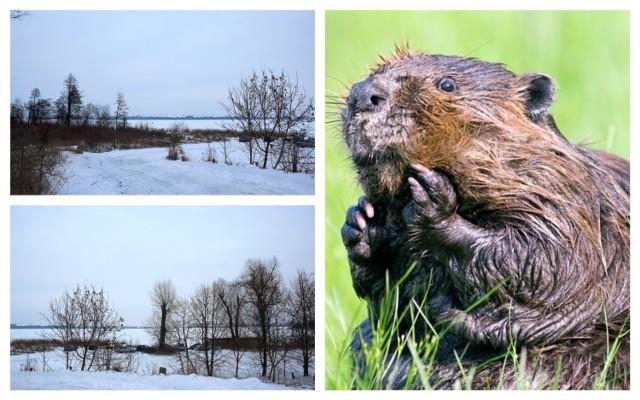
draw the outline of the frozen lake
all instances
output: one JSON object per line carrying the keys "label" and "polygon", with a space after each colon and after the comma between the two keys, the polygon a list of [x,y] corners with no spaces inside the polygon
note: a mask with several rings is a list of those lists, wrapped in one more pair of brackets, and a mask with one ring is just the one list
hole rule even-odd
{"label": "frozen lake", "polygon": [[141,124],[143,125],[147,125],[151,128],[156,129],[168,129],[177,124],[185,125],[188,129],[225,129],[223,124],[227,124],[231,121],[228,119],[138,119],[128,119],[128,125],[135,127]]}
{"label": "frozen lake", "polygon": [[[152,345],[154,340],[147,332],[145,328],[127,328],[120,332],[119,336],[121,339],[136,345],[139,344],[143,344]],[[10,339],[31,339],[42,338],[41,333],[44,330],[39,328],[37,329],[18,329],[12,328],[10,331]]]}
{"label": "frozen lake", "polygon": [[[230,118],[212,119],[173,119],[164,118],[160,119],[129,119],[127,123],[131,126],[136,127],[140,125],[144,126],[147,125],[153,129],[169,129],[177,124],[183,125],[189,129],[215,129],[224,130],[228,128],[224,126],[229,125],[233,122]],[[314,123],[309,123],[306,127],[313,137],[314,127]]]}

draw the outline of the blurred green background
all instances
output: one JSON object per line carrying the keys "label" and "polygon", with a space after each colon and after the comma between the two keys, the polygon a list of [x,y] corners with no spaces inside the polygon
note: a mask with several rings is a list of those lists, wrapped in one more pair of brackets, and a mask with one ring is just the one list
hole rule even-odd
{"label": "blurred green background", "polygon": [[539,72],[552,76],[557,83],[556,101],[551,110],[561,131],[572,143],[582,143],[629,158],[630,90],[629,33],[629,13],[624,11],[327,11],[325,20],[327,121],[326,132],[326,306],[326,389],[348,389],[350,384],[349,364],[345,353],[353,331],[366,316],[366,305],[356,297],[353,290],[345,251],[341,243],[340,232],[347,207],[355,203],[361,191],[357,184],[340,132],[340,105],[350,86],[366,77],[368,70],[379,61],[379,55],[392,56],[396,44],[408,44],[413,51],[475,57],[486,61],[501,62],[514,73]]}

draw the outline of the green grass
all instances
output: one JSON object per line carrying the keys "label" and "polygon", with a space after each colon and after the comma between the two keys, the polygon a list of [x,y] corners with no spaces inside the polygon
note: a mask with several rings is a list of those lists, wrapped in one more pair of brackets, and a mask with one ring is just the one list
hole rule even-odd
{"label": "green grass", "polygon": [[[408,307],[400,308],[399,300],[400,296],[400,287],[409,275],[415,264],[391,287],[387,276],[385,296],[379,304],[379,309],[374,311],[379,317],[374,327],[371,343],[364,345],[362,352],[367,368],[360,377],[351,373],[352,379],[352,387],[360,389],[386,389],[388,384],[384,378],[394,374],[402,364],[397,362],[404,353],[409,352],[413,360],[419,360],[419,362],[413,362],[408,370],[406,387],[410,388],[416,386],[429,387],[429,380],[430,372],[427,366],[432,363],[438,346],[438,333],[430,323],[422,311],[428,296],[424,296],[420,302],[414,300]],[[410,321],[411,328],[405,332],[400,331],[401,321]],[[415,331],[418,326],[423,327],[427,335],[420,335]],[[343,354],[349,354],[347,349]]]}
{"label": "green grass", "polygon": [[[335,388],[344,389],[350,388],[364,390],[392,389],[393,379],[388,378],[398,375],[405,376],[404,388],[409,389],[421,388],[430,389],[432,382],[431,377],[436,368],[435,363],[439,341],[450,327],[446,325],[432,325],[423,312],[428,293],[419,300],[414,298],[408,307],[400,307],[400,297],[401,287],[415,265],[415,264],[391,287],[388,275],[384,295],[377,310],[370,310],[379,317],[374,326],[371,340],[363,345],[360,356],[366,366],[362,373],[354,373],[354,366],[357,362],[346,342],[340,352],[342,367],[330,382]],[[456,353],[457,369],[459,376],[453,384],[455,390],[470,390],[477,387],[481,383],[487,389],[508,389],[525,390],[538,389],[541,385],[553,390],[559,389],[564,382],[563,375],[566,369],[561,356],[556,362],[554,371],[545,370],[537,357],[530,357],[526,349],[519,350],[514,340],[505,352],[476,365],[465,364]],[[627,377],[615,374],[615,360],[622,341],[630,332],[627,320],[618,334],[607,344],[603,367],[591,389],[598,390],[605,390],[617,387],[617,380],[623,381]],[[502,285],[500,284],[464,311],[469,312],[483,303]],[[498,376],[495,382],[494,374],[479,376],[475,374],[486,366],[496,372],[496,362],[498,367]],[[410,321],[409,330],[401,328],[401,324]]]}
{"label": "green grass", "polygon": [[345,251],[340,240],[340,230],[348,206],[355,204],[361,191],[356,182],[339,130],[339,109],[335,104],[348,93],[348,87],[366,76],[368,69],[377,63],[380,55],[391,55],[396,44],[408,43],[411,49],[434,53],[463,55],[503,63],[515,73],[538,72],[553,76],[558,86],[552,112],[561,130],[573,143],[587,143],[596,148],[613,152],[628,159],[630,154],[629,137],[630,112],[629,13],[622,11],[607,12],[595,11],[497,11],[477,12],[435,11],[431,12],[329,11],[326,15],[326,93],[327,97],[326,206],[326,388],[331,389],[345,389],[351,387],[353,376],[346,353],[353,331],[366,316],[366,304],[356,296],[353,290]]}

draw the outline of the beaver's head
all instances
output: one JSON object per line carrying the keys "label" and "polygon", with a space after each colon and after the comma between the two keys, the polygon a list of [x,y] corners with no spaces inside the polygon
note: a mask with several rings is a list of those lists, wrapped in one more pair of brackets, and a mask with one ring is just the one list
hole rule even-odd
{"label": "beaver's head", "polygon": [[530,131],[537,131],[534,135],[559,135],[548,109],[553,100],[554,84],[549,76],[538,74],[517,75],[509,71],[501,64],[485,62],[470,58],[412,53],[405,49],[399,49],[394,57],[382,61],[365,80],[353,85],[342,113],[343,133],[360,180],[367,194],[372,198],[397,194],[406,180],[408,165],[415,162],[447,172],[450,166],[474,146],[469,146],[473,140],[482,140],[486,146],[499,146],[505,136],[518,132],[526,132],[520,140],[530,140]]}

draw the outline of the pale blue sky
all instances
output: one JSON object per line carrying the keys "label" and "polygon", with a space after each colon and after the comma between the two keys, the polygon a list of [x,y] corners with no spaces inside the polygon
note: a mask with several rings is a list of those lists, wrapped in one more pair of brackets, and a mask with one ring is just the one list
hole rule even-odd
{"label": "pale blue sky", "polygon": [[276,72],[283,70],[304,87],[307,95],[314,98],[314,11],[30,11],[31,15],[10,24],[11,38],[11,99],[27,100],[33,88],[39,88],[43,97],[55,100],[60,94],[64,79],[72,72],[84,94],[84,103],[110,104],[113,110],[117,92],[122,92],[129,106],[129,115],[223,115],[219,103],[225,100],[228,87],[238,84],[241,78],[261,69],[273,68]]}
{"label": "pale blue sky", "polygon": [[128,325],[141,325],[152,310],[148,294],[157,279],[171,278],[179,295],[190,295],[199,284],[211,282],[219,278],[232,280],[239,276],[248,258],[268,259],[274,256],[278,258],[283,276],[287,281],[299,268],[314,273],[314,207],[310,206],[11,206],[11,323],[42,323],[39,313],[46,311],[50,299],[61,297],[67,287],[71,291],[77,284],[92,283],[108,292],[111,303]]}

